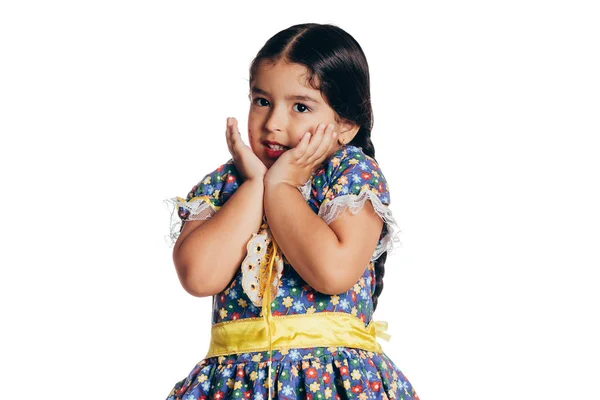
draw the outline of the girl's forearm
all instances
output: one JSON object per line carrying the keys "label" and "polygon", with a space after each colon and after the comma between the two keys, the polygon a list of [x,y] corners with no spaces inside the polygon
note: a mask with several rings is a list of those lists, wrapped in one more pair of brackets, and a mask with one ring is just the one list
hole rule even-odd
{"label": "girl's forearm", "polygon": [[342,253],[340,243],[336,235],[322,219],[314,213],[305,201],[298,189],[285,183],[265,184],[264,202],[264,209],[271,231],[286,258],[302,278],[315,289],[323,293],[334,294],[328,285],[336,274],[332,272],[332,267],[342,263]]}
{"label": "girl's forearm", "polygon": [[245,180],[217,213],[197,227],[183,239],[181,243],[176,244],[173,254],[174,263],[182,286],[191,294],[199,297],[210,296],[223,290],[231,280],[246,254],[246,246],[248,241],[259,229],[262,222],[263,212],[263,198],[264,188],[262,180]]}

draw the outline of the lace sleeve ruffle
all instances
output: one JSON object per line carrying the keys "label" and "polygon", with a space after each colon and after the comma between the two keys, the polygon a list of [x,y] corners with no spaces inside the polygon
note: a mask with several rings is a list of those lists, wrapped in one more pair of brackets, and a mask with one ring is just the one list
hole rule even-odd
{"label": "lace sleeve ruffle", "polygon": [[184,223],[188,220],[205,220],[213,216],[221,207],[233,194],[239,186],[241,180],[232,158],[230,160],[220,166],[213,171],[203,177],[189,192],[185,198],[177,197],[169,198],[164,200],[170,210],[170,221],[169,234],[164,237],[172,247],[178,239]]}
{"label": "lace sleeve ruffle", "polygon": [[388,230],[387,234],[381,237],[375,250],[371,258],[371,262],[376,260],[386,251],[390,254],[397,246],[400,242],[398,235],[401,231],[398,226],[394,218],[390,209],[384,204],[383,204],[378,196],[370,190],[366,189],[361,191],[358,195],[351,194],[341,195],[323,204],[319,209],[319,215],[328,225],[342,215],[347,208],[352,214],[356,214],[363,208],[366,201],[370,200],[376,213],[378,214],[387,226]]}
{"label": "lace sleeve ruffle", "polygon": [[303,185],[299,186],[297,186],[298,189],[301,193],[304,199],[306,200],[310,199],[310,195],[312,186],[311,180],[312,182],[312,178],[309,178]]}
{"label": "lace sleeve ruffle", "polygon": [[180,197],[165,199],[164,202],[170,210],[170,224],[169,235],[165,236],[165,238],[171,247],[175,244],[180,234],[184,221],[205,220],[211,218],[219,208],[212,204],[208,196],[200,196],[187,201]]}

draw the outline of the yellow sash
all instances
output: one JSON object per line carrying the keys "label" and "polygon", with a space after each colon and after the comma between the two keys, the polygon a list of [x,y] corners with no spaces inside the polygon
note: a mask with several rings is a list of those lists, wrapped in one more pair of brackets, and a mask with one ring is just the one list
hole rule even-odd
{"label": "yellow sash", "polygon": [[269,342],[267,328],[261,318],[248,318],[239,320],[222,322],[212,326],[210,347],[206,358],[223,355],[295,348],[322,347],[335,347],[339,346],[357,348],[381,354],[382,349],[376,338],[377,336],[389,341],[390,336],[384,332],[387,328],[387,323],[382,321],[372,321],[366,328],[360,319],[349,314],[340,312],[319,312],[312,314],[303,314],[280,316],[272,316],[274,328]]}

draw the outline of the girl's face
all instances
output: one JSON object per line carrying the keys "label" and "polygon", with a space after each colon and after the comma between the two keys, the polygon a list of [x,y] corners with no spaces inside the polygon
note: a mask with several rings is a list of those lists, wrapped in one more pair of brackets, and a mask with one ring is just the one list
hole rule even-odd
{"label": "girl's face", "polygon": [[[336,125],[335,131],[340,133],[340,124],[336,122],[336,113],[326,102],[319,91],[309,86],[307,81],[308,71],[304,66],[280,61],[275,64],[266,63],[263,59],[259,64],[250,88],[250,105],[248,121],[248,133],[250,146],[258,158],[269,168],[273,165],[282,152],[269,147],[269,143],[284,146],[284,150],[295,147],[306,132],[315,133],[317,127],[320,123],[327,124],[332,123]],[[336,150],[341,146],[336,142]]]}

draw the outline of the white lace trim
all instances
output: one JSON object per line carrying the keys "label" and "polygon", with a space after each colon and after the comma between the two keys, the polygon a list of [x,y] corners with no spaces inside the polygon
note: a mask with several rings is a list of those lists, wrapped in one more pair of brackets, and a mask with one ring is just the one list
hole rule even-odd
{"label": "white lace trim", "polygon": [[306,183],[300,186],[298,186],[297,185],[298,191],[299,189],[303,196],[306,201],[310,199],[311,192],[312,186],[312,176]]}
{"label": "white lace trim", "polygon": [[398,226],[393,216],[391,211],[386,205],[382,203],[378,196],[370,190],[363,190],[357,195],[350,194],[339,196],[321,206],[318,214],[328,225],[342,215],[345,210],[349,209],[352,214],[358,213],[363,207],[366,200],[370,200],[376,213],[380,216],[388,228],[388,232],[379,242],[370,260],[373,261],[380,257],[382,253],[387,251],[388,255],[397,247],[396,244],[401,244],[398,235],[401,231]]}
{"label": "white lace trim", "polygon": [[211,218],[216,212],[216,210],[210,201],[205,198],[196,198],[188,202],[184,199],[177,197],[173,198],[166,199],[162,202],[166,204],[170,211],[170,222],[169,235],[165,235],[165,240],[168,241],[171,247],[175,244],[180,233],[183,223],[178,213],[179,207],[182,207],[190,212],[187,221],[204,220]]}

